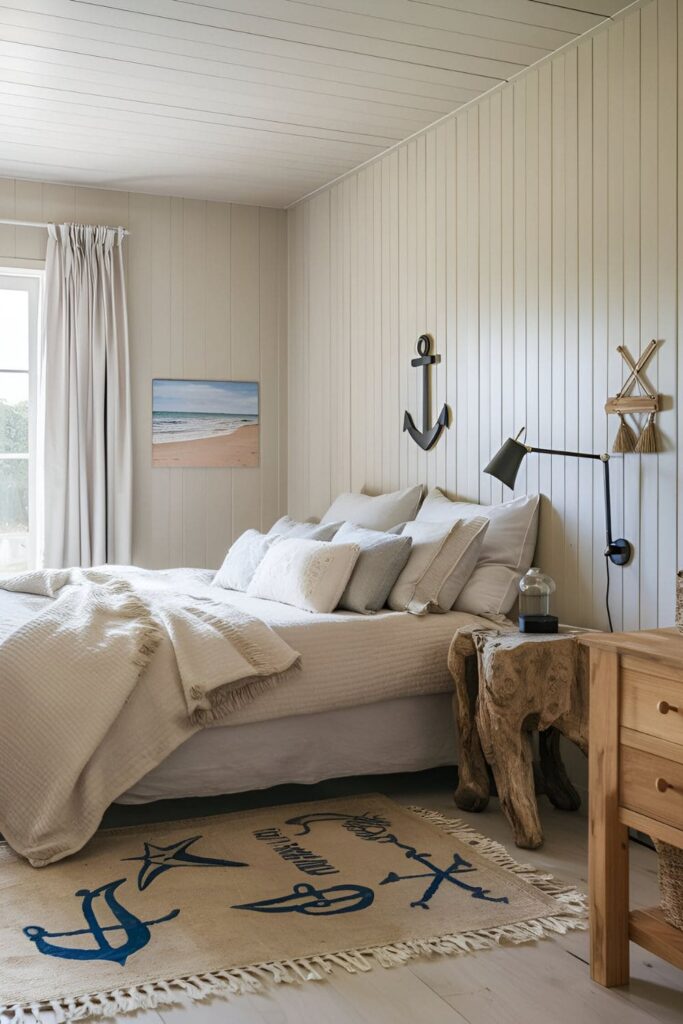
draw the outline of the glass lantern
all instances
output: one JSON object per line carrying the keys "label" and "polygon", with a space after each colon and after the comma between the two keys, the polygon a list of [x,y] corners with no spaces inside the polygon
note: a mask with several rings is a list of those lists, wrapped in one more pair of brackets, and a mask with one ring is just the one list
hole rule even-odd
{"label": "glass lantern", "polygon": [[519,628],[521,632],[534,633],[558,633],[558,618],[551,614],[551,595],[556,591],[556,585],[553,579],[538,568],[532,567],[522,578],[519,584]]}

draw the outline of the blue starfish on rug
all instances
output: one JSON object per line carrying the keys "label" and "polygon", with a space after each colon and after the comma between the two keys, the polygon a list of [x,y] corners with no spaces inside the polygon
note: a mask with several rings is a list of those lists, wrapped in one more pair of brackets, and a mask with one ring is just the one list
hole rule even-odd
{"label": "blue starfish on rug", "polygon": [[201,839],[202,835],[198,835],[178,841],[167,846],[160,846],[148,842],[144,842],[144,855],[122,858],[126,861],[142,861],[142,866],[139,872],[137,881],[139,890],[143,891],[160,875],[173,868],[180,867],[248,867],[248,863],[231,860],[206,857],[189,852],[189,847]]}

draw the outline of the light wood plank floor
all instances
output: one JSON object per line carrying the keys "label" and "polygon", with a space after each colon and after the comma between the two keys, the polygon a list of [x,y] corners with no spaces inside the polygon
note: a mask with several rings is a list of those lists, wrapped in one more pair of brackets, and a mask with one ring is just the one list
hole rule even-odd
{"label": "light wood plank floor", "polygon": [[[683,1020],[683,973],[632,944],[631,949],[631,984],[625,988],[606,990],[592,983],[588,974],[588,934],[579,932],[529,946],[507,947],[454,958],[427,959],[389,970],[378,967],[366,974],[352,976],[339,971],[323,982],[273,987],[257,995],[193,1004],[118,1018],[116,1024],[260,1024],[507,1024],[643,1024],[650,1022],[680,1024]],[[251,797],[252,804],[278,803],[358,792],[383,792],[402,803],[422,805],[465,820],[479,831],[504,843],[517,859],[527,861],[585,890],[587,873],[587,824],[585,815],[557,812],[542,798],[542,818],[546,839],[543,848],[536,852],[515,850],[505,819],[494,800],[485,814],[464,815],[452,803],[450,773],[440,771],[405,777],[341,781],[316,787],[293,787]],[[655,852],[631,842],[632,906],[657,903],[657,865]],[[187,801],[177,812],[169,815],[169,805],[113,811],[114,821],[189,816]],[[213,810],[249,805],[250,797],[240,797],[224,808],[212,803]],[[206,801],[195,812],[207,813]]]}

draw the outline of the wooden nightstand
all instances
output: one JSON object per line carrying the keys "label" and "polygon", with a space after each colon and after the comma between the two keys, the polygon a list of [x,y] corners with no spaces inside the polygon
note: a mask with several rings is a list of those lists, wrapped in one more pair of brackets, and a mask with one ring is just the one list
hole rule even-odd
{"label": "wooden nightstand", "polygon": [[[535,793],[535,774],[541,775],[541,789],[556,807],[571,811],[580,807],[580,797],[569,781],[559,754],[559,738],[561,733],[587,753],[588,726],[587,705],[587,670],[585,653],[577,644],[578,632],[566,626],[557,634],[523,634],[513,628],[465,628],[457,631],[449,648],[448,664],[454,683],[454,717],[460,741],[458,764],[458,787],[454,798],[458,808],[479,812],[487,806],[489,795],[487,764],[491,767],[502,809],[510,824],[517,847],[535,849],[544,842]],[[476,653],[478,668],[474,701],[467,669],[467,658]],[[540,771],[534,772],[531,731],[539,730]]]}
{"label": "wooden nightstand", "polygon": [[629,979],[629,939],[683,969],[683,932],[667,923],[658,907],[629,912],[628,826],[683,849],[683,635],[673,628],[620,634],[583,634],[580,639],[590,650],[589,815],[589,880],[591,932],[591,976],[605,987],[626,984]]}

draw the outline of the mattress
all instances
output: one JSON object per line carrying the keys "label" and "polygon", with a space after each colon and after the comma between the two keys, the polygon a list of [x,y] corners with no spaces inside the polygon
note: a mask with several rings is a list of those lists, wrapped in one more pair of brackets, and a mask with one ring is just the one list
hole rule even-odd
{"label": "mattress", "polygon": [[166,799],[210,796],[268,788],[285,783],[313,784],[329,778],[417,771],[457,763],[457,747],[449,694],[441,693],[425,696],[402,698],[311,715],[301,715],[248,724],[236,728],[218,727],[195,734],[156,768],[118,799],[118,803],[137,804]]}

